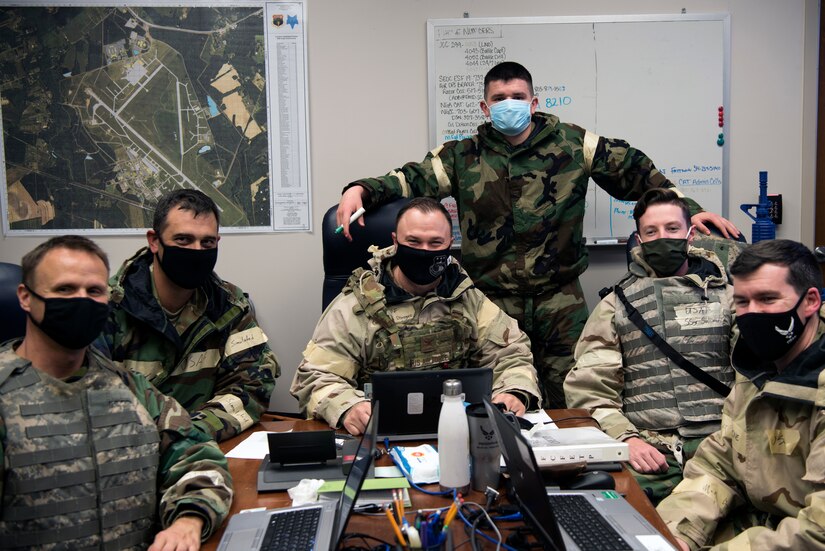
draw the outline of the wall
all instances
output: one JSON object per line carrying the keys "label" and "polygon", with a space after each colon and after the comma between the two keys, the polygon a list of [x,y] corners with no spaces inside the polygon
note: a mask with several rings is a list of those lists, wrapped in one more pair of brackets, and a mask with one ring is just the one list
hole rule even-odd
{"label": "wall", "polygon": [[[768,170],[770,192],[784,194],[785,221],[777,235],[813,245],[815,156],[819,2],[815,0],[702,0],[677,2],[657,0],[587,0],[569,3],[526,0],[505,3],[498,0],[350,0],[307,0],[307,12],[314,232],[294,234],[223,236],[217,268],[221,276],[245,288],[254,299],[260,321],[284,369],[271,405],[278,411],[296,411],[296,406],[287,389],[320,312],[321,292],[321,239],[317,231],[324,211],[338,200],[342,185],[356,178],[381,174],[409,160],[420,160],[427,150],[426,22],[428,18],[459,18],[467,11],[471,17],[641,14],[679,12],[685,7],[689,13],[724,12],[731,13],[731,102],[727,114],[730,151],[729,216],[750,238],[750,220],[739,211],[738,205],[758,200],[758,170]],[[590,306],[596,303],[598,289],[618,278],[624,267],[624,250],[602,248],[591,253],[591,266],[582,279]],[[98,239],[116,267],[146,241],[135,237],[106,237]],[[42,240],[38,238],[0,238],[0,261],[19,262],[22,255]],[[660,122],[678,131],[678,120]],[[548,63],[563,52],[548,52]]]}

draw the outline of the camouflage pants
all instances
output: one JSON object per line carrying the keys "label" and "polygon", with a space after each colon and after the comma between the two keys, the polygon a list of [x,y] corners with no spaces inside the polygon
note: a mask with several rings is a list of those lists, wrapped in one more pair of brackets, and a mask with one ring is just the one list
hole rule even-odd
{"label": "camouflage pants", "polygon": [[588,318],[588,310],[579,281],[577,279],[552,291],[537,295],[497,294],[488,294],[489,298],[510,316],[517,320],[520,328],[529,336],[543,400],[542,407],[547,408],[566,408],[562,384],[565,377],[573,365],[573,351]]}
{"label": "camouflage pants", "polygon": [[[660,449],[667,459],[668,470],[662,473],[640,473],[634,470],[628,463],[627,468],[631,472],[654,506],[670,494],[683,478],[683,466],[670,451]],[[682,441],[682,450],[684,461],[692,458],[703,438],[687,438]]]}

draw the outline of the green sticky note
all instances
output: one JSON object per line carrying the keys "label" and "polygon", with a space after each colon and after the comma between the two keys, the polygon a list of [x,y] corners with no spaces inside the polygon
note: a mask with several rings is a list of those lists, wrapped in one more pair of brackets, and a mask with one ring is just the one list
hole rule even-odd
{"label": "green sticky note", "polygon": [[[371,490],[384,490],[400,488],[410,488],[409,481],[403,477],[398,478],[374,478],[365,480],[362,489],[366,491]],[[345,480],[338,480],[336,481],[326,481],[318,490],[319,493],[330,492],[339,492],[343,491]]]}

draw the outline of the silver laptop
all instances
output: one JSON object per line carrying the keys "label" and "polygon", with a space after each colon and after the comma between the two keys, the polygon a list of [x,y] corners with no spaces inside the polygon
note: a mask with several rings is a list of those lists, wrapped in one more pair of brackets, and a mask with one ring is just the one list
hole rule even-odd
{"label": "silver laptop", "polygon": [[370,387],[365,387],[365,394],[372,399],[373,405],[379,401],[382,405],[383,412],[378,425],[378,439],[387,438],[396,441],[437,439],[438,422],[441,406],[441,398],[444,381],[448,379],[458,379],[462,381],[462,390],[465,395],[465,401],[471,403],[481,402],[483,398],[490,398],[492,389],[493,373],[490,368],[468,368],[464,369],[444,369],[413,371],[376,372],[372,376]]}
{"label": "silver laptop", "polygon": [[[310,551],[335,550],[338,546],[374,457],[378,419],[378,404],[373,404],[372,415],[361,440],[342,492],[337,501],[324,501],[307,505],[232,515],[219,545],[219,551],[246,551],[296,549]],[[300,529],[292,527],[296,521],[305,528]],[[302,539],[296,544],[295,540],[285,541],[285,537]]]}
{"label": "silver laptop", "polygon": [[515,424],[488,400],[484,400],[486,411],[493,420],[503,458],[507,468],[519,509],[544,549],[553,551],[604,550],[669,550],[673,548],[655,528],[619,494],[612,490],[560,490],[547,488],[538,468],[531,446]]}

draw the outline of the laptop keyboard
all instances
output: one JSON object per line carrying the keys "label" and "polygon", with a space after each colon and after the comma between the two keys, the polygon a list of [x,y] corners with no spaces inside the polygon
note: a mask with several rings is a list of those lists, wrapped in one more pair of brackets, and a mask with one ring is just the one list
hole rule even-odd
{"label": "laptop keyboard", "polygon": [[632,549],[613,527],[605,520],[587,500],[584,496],[573,494],[550,494],[548,496],[558,522],[578,546],[584,551],[600,551],[611,550],[620,551]]}
{"label": "laptop keyboard", "polygon": [[260,551],[308,551],[314,548],[318,525],[321,514],[321,507],[286,511],[271,515]]}

